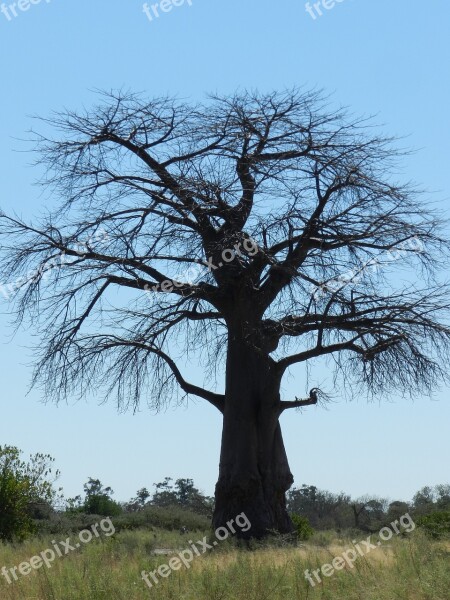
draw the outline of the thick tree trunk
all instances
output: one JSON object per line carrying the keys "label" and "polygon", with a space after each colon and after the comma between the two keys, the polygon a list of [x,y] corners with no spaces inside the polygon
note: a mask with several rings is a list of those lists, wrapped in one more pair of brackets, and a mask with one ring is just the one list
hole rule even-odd
{"label": "thick tree trunk", "polygon": [[292,531],[292,524],[286,510],[285,493],[293,482],[283,442],[279,420],[279,395],[280,379],[269,356],[238,339],[231,339],[228,349],[225,404],[219,477],[216,487],[216,504],[213,519],[214,528],[224,526],[238,515],[244,512],[252,527],[246,532],[236,530],[239,538],[264,537],[271,529],[284,533]]}

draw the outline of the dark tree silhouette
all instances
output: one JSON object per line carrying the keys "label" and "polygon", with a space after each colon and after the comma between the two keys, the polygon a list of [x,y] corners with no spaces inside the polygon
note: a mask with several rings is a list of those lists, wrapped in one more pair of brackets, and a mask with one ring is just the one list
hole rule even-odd
{"label": "dark tree silhouette", "polygon": [[[412,185],[397,184],[394,178],[396,160],[401,154],[390,139],[377,135],[370,120],[352,118],[345,111],[332,109],[320,93],[297,91],[270,94],[244,93],[231,97],[212,97],[205,104],[193,105],[165,98],[147,102],[138,95],[106,93],[95,110],[84,112],[65,112],[48,119],[45,126],[57,133],[38,136],[41,163],[45,164],[53,209],[34,226],[12,216],[1,215],[2,277],[9,285],[1,291],[15,300],[18,322],[30,314],[42,340],[33,381],[56,399],[103,389],[107,398],[116,392],[120,407],[138,406],[143,395],[155,410],[179,393],[199,396],[223,414],[222,446],[213,523],[217,528],[244,511],[253,525],[247,535],[262,536],[270,529],[292,530],[284,499],[292,481],[278,420],[284,410],[316,404],[323,392],[314,388],[306,399],[281,400],[281,380],[291,366],[327,356],[343,392],[385,394],[398,390],[413,394],[427,392],[446,375],[449,358],[448,287],[436,280],[436,268],[447,263],[448,246],[442,233],[443,220]],[[205,365],[205,385],[186,380],[181,358]],[[225,365],[223,394],[206,388],[221,371]],[[402,276],[393,277],[393,259]]]}

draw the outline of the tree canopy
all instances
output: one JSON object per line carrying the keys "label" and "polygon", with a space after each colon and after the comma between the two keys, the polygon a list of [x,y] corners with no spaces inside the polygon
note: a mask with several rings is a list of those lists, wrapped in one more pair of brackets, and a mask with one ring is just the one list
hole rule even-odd
{"label": "tree canopy", "polygon": [[[432,384],[447,377],[448,329],[441,321],[448,308],[448,288],[431,279],[440,260],[435,254],[448,251],[442,220],[412,185],[395,184],[392,174],[399,154],[391,140],[375,133],[370,120],[350,118],[344,111],[331,111],[320,93],[296,91],[270,94],[244,93],[229,97],[212,97],[207,103],[194,106],[165,97],[149,101],[135,94],[108,93],[93,111],[63,113],[47,121],[58,137],[37,136],[40,161],[48,171],[43,183],[49,186],[57,207],[32,226],[12,216],[2,215],[3,276],[18,302],[18,319],[38,310],[44,341],[35,379],[45,384],[46,393],[60,397],[77,389],[82,394],[102,382],[108,395],[114,389],[122,405],[138,404],[144,386],[151,405],[157,408],[174,388],[204,397],[221,409],[224,397],[186,382],[168,349],[179,345],[182,354],[197,352],[215,364],[225,345],[229,298],[249,290],[262,324],[260,343],[292,350],[279,358],[281,368],[322,355],[332,355],[341,372],[375,391],[427,391]],[[414,265],[418,277],[404,286],[389,276],[394,251],[402,264]],[[223,251],[238,245],[233,261],[224,262]],[[195,282],[188,277],[197,268]]]}

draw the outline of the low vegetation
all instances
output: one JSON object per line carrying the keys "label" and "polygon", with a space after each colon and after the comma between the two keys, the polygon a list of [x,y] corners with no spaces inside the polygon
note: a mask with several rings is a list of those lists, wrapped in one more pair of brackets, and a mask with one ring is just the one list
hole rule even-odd
{"label": "low vegetation", "polygon": [[[300,599],[361,600],[448,600],[450,544],[450,485],[440,485],[421,489],[409,503],[369,497],[354,500],[344,493],[336,494],[305,485],[293,489],[288,496],[288,506],[294,526],[294,533],[281,535],[275,531],[264,541],[238,540],[230,536],[209,549],[194,556],[191,563],[157,579],[151,590],[141,577],[142,572],[154,572],[176,555],[206,537],[212,543],[211,518],[214,501],[200,492],[191,479],[166,480],[156,484],[154,494],[142,487],[129,502],[116,502],[113,489],[90,477],[84,486],[84,495],[63,501],[61,490],[56,489],[52,458],[41,454],[22,460],[20,450],[12,447],[0,447],[0,599],[5,600],[132,600],[146,598],[188,600],[254,600]],[[355,556],[356,560],[333,574],[308,581],[304,571],[313,572],[369,538],[376,544],[378,531],[407,514],[410,527],[400,531],[368,553]],[[47,565],[27,569],[26,565],[46,552],[54,555]],[[59,554],[50,549],[62,545],[64,540],[74,546],[70,552]],[[81,544],[75,544],[84,532],[88,534]]]}
{"label": "low vegetation", "polygon": [[[322,532],[312,537],[307,543],[289,544],[274,540],[265,544],[260,543],[250,551],[231,540],[224,541],[214,550],[194,559],[189,569],[181,568],[149,589],[141,578],[141,571],[151,571],[168,562],[170,556],[154,554],[156,549],[183,549],[189,547],[188,539],[197,540],[208,534],[207,530],[188,534],[156,528],[148,528],[132,531],[122,531],[111,537],[94,540],[78,551],[55,561],[49,570],[44,567],[9,585],[0,577],[0,597],[5,600],[57,600],[140,600],[146,598],[188,600],[296,600],[317,598],[335,600],[448,600],[450,543],[443,540],[434,541],[417,529],[404,537],[397,537],[355,562],[353,569],[347,568],[328,578],[322,576],[322,583],[311,586],[304,576],[305,570],[319,567],[352,546],[351,537],[337,537],[334,532]],[[51,546],[52,537],[44,536],[19,544],[0,544],[0,567],[17,565]]]}

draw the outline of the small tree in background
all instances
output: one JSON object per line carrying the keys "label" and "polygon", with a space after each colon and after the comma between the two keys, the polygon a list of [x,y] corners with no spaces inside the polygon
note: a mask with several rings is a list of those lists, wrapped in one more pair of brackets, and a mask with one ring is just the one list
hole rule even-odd
{"label": "small tree in background", "polygon": [[18,448],[11,446],[0,446],[0,539],[9,540],[16,539],[23,539],[35,531],[33,518],[47,516],[60,497],[60,489],[56,490],[53,484],[59,476],[59,471],[55,471],[53,466],[54,460],[50,455],[39,453],[30,456],[29,461],[22,461],[21,452]]}
{"label": "small tree in background", "polygon": [[137,491],[136,497],[131,501],[139,508],[144,508],[144,507],[151,496],[151,493],[144,487]]}
{"label": "small tree in background", "polygon": [[414,495],[413,499],[413,503],[414,511],[418,514],[426,514],[435,510],[435,492],[431,486],[424,486]]}
{"label": "small tree in background", "polygon": [[436,503],[438,510],[443,510],[450,511],[450,484],[440,484],[435,486],[436,499]]}
{"label": "small tree in background", "polygon": [[79,495],[73,498],[67,499],[67,512],[83,512],[87,514],[91,514],[105,516],[116,516],[122,513],[123,510],[120,504],[112,499],[114,492],[111,487],[104,487],[99,479],[89,478],[84,487],[85,496],[84,501]]}
{"label": "small tree in background", "polygon": [[84,504],[84,509],[87,514],[93,514],[105,516],[115,516],[122,513],[121,505],[112,499],[114,492],[111,487],[103,487],[99,479],[89,478],[87,483],[84,486],[85,497]]}
{"label": "small tree in background", "polygon": [[214,503],[213,499],[204,495],[196,488],[192,479],[179,478],[175,482],[175,484],[171,484],[172,478],[166,477],[163,482],[154,484],[156,490],[151,500],[152,504],[158,506],[178,506],[200,514],[208,515],[212,513]]}

